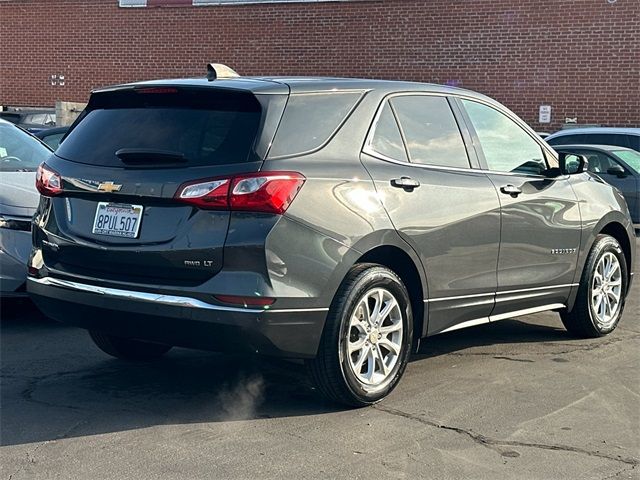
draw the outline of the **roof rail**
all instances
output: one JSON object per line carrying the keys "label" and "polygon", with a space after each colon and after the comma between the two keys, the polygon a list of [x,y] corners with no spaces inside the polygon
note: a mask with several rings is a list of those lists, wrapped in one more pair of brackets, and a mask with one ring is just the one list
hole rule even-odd
{"label": "roof rail", "polygon": [[213,81],[219,78],[232,78],[239,77],[239,74],[229,67],[223,64],[217,63],[208,63],[207,66],[207,81]]}

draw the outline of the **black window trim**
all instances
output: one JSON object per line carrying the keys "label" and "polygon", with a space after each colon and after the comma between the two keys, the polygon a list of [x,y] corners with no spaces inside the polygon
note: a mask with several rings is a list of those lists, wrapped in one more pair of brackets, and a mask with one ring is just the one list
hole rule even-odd
{"label": "black window trim", "polygon": [[[395,92],[385,96],[378,105],[374,119],[370,126],[363,146],[361,152],[378,159],[404,166],[409,166],[417,168],[470,173],[482,172],[479,161],[471,143],[471,137],[466,124],[460,114],[458,106],[454,99],[455,95],[450,93],[421,91],[404,91],[400,92]],[[448,102],[455,120],[460,131],[467,155],[470,167],[455,167],[415,163],[410,161],[410,157],[407,149],[405,137],[396,115],[395,109],[389,101],[393,98],[404,96],[424,96],[445,97]],[[372,147],[373,139],[377,126],[379,120],[385,105],[388,102],[398,126],[403,142],[408,161],[400,160],[389,157],[377,151]]]}
{"label": "black window trim", "polygon": [[[406,163],[412,164],[411,160],[411,156],[407,145],[407,141],[397,112],[395,106],[391,102],[389,98],[385,102],[389,107],[392,114],[394,118],[395,123],[401,138],[402,143],[406,158]],[[373,133],[372,140],[375,135],[375,131],[377,128],[377,123]],[[381,109],[381,113],[384,109],[384,103]]]}

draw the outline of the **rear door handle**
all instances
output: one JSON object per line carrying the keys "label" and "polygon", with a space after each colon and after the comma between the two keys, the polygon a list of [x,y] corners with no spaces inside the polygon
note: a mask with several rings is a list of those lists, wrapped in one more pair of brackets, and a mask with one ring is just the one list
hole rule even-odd
{"label": "rear door handle", "polygon": [[393,187],[405,189],[403,190],[407,191],[412,191],[416,188],[420,186],[420,182],[409,177],[404,176],[397,179],[391,179],[391,184]]}
{"label": "rear door handle", "polygon": [[503,186],[499,189],[502,193],[507,194],[515,198],[516,197],[520,194],[522,193],[522,191],[520,187],[515,186],[511,184],[510,184]]}

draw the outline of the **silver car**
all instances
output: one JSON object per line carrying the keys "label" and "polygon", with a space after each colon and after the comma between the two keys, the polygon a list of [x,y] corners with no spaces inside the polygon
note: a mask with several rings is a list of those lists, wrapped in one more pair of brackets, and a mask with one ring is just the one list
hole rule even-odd
{"label": "silver car", "polygon": [[31,248],[31,219],[39,202],[39,195],[35,187],[35,173],[37,168],[51,153],[50,149],[36,138],[9,122],[0,120],[0,293],[2,297],[26,295],[25,285],[27,269],[27,262]]}
{"label": "silver car", "polygon": [[640,128],[635,128],[625,127],[621,128],[609,127],[592,127],[588,128],[578,128],[562,130],[546,137],[545,140],[548,144],[554,147],[563,145],[576,144],[603,145],[607,145],[618,146],[640,151]]}

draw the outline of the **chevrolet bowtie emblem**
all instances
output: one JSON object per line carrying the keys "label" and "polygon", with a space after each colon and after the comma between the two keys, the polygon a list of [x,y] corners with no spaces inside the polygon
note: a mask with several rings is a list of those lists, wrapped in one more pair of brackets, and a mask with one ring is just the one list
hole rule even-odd
{"label": "chevrolet bowtie emblem", "polygon": [[97,190],[99,191],[108,192],[108,193],[120,191],[122,187],[122,185],[118,184],[114,184],[114,183],[110,181],[108,182],[102,182],[98,185]]}

